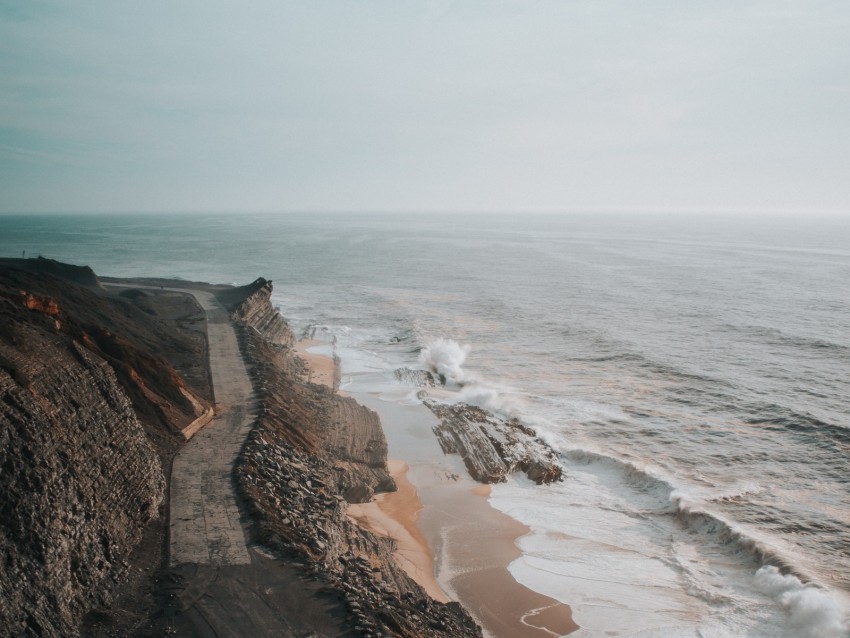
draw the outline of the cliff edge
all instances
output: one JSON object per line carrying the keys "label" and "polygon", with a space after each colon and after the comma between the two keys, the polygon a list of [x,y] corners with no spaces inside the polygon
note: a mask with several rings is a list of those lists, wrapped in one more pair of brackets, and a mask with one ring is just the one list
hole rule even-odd
{"label": "cliff edge", "polygon": [[240,493],[254,520],[256,540],[288,564],[300,566],[303,574],[321,582],[326,595],[344,607],[349,628],[358,636],[398,636],[408,638],[424,636],[481,637],[481,630],[458,602],[444,603],[433,600],[395,560],[396,541],[363,529],[348,516],[348,504],[368,502],[375,493],[397,489],[387,469],[387,446],[378,415],[349,397],[342,397],[327,386],[310,383],[291,345],[292,334],[282,318],[272,318],[271,282],[260,279],[244,289],[242,302],[235,295],[229,299],[233,320],[242,327],[242,346],[251,371],[259,405],[257,421],[237,461],[236,478]]}
{"label": "cliff edge", "polygon": [[22,306],[0,296],[0,451],[0,555],[3,563],[0,586],[4,603],[0,609],[0,625],[11,635],[31,636],[76,635],[82,616],[92,608],[109,604],[111,590],[126,577],[128,555],[138,542],[147,523],[158,515],[165,487],[161,463],[112,368],[91,350],[62,332],[59,307],[43,299]]}
{"label": "cliff edge", "polygon": [[[42,259],[1,259],[0,264],[0,495],[0,636],[77,636],[87,612],[112,609],[128,578],[159,567],[165,478],[171,457],[184,439],[180,431],[210,408],[210,390],[205,361],[203,311],[186,295],[113,292],[103,287],[91,269]],[[133,555],[143,538],[148,543],[145,556]]]}

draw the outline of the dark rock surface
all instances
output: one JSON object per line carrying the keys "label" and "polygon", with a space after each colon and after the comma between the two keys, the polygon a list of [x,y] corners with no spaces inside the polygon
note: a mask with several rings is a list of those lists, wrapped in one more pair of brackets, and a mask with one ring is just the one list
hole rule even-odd
{"label": "dark rock surface", "polygon": [[292,346],[294,342],[294,337],[290,328],[279,312],[271,304],[272,282],[263,278],[259,278],[253,282],[245,286],[224,290],[217,293],[217,297],[233,314],[233,319],[239,322],[260,334],[268,341],[275,344],[286,346]]}
{"label": "dark rock surface", "polygon": [[50,314],[40,317],[27,316],[37,310],[14,306],[8,299],[0,299],[3,327],[0,343],[0,552],[3,567],[0,571],[0,625],[12,636],[75,636],[83,614],[93,607],[107,605],[113,589],[126,576],[128,556],[150,520],[157,516],[165,486],[160,462],[111,367],[91,350],[56,330]]}
{"label": "dark rock surface", "polygon": [[439,382],[431,371],[415,369],[405,367],[394,370],[394,376],[400,383],[417,387],[435,387]]}
{"label": "dark rock surface", "polygon": [[442,422],[433,428],[444,453],[460,454],[470,475],[474,480],[484,483],[504,482],[509,474],[522,471],[531,480],[539,484],[562,480],[562,471],[554,451],[545,443],[537,437],[535,432],[515,419],[503,419],[481,408],[465,404],[442,404],[425,398],[424,403]]}
{"label": "dark rock surface", "polygon": [[145,605],[152,603],[152,575],[160,565],[164,533],[161,507],[170,457],[183,441],[180,430],[209,405],[210,392],[203,313],[189,296],[136,291],[119,294],[102,284],[90,269],[42,259],[1,259],[0,264],[0,571],[0,636],[75,636],[88,612],[86,627],[110,625],[112,635],[124,635],[146,617]]}
{"label": "dark rock surface", "polygon": [[[243,329],[243,348],[249,358],[260,405],[257,423],[242,451],[236,469],[237,485],[256,525],[257,540],[286,562],[299,566],[301,573],[322,583],[325,593],[345,605],[348,626],[356,635],[417,637],[424,636],[482,636],[480,629],[458,603],[445,604],[434,601],[399,567],[393,556],[395,541],[364,530],[347,517],[347,503],[368,501],[375,492],[396,489],[386,467],[386,443],[377,415],[352,399],[338,396],[327,387],[305,383],[300,364],[291,350],[281,344],[276,328],[274,341],[264,338],[261,330]],[[253,308],[235,311],[236,318],[262,316]]]}
{"label": "dark rock surface", "polygon": [[34,311],[24,320],[33,322],[39,312],[50,319],[51,329],[78,342],[110,364],[148,434],[162,451],[174,446],[168,436],[178,437],[181,429],[196,419],[210,405],[211,393],[205,358],[206,343],[203,312],[189,296],[140,291],[132,297],[83,286],[46,274],[34,274],[26,270],[34,260],[4,260],[13,264],[0,267],[0,298],[5,298],[15,306],[23,306]]}

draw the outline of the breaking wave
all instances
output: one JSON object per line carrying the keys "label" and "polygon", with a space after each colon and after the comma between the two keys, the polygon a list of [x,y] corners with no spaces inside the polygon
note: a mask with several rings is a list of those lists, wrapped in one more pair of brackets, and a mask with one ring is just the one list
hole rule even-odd
{"label": "breaking wave", "polygon": [[[847,638],[848,625],[843,616],[845,609],[837,595],[820,586],[815,578],[786,549],[760,536],[756,530],[728,518],[714,508],[761,491],[761,486],[749,483],[722,494],[707,495],[703,498],[689,495],[661,472],[616,456],[568,445],[559,429],[537,428],[537,423],[523,415],[523,405],[516,400],[517,392],[484,379],[464,367],[472,347],[450,339],[441,338],[428,342],[419,352],[419,362],[425,371],[404,370],[395,372],[399,381],[420,385],[428,373],[453,393],[453,400],[484,408],[500,416],[516,417],[538,430],[538,435],[560,453],[568,474],[570,465],[599,464],[612,471],[637,499],[629,507],[629,516],[658,518],[699,537],[750,564],[754,574],[754,588],[775,600],[788,615],[787,622],[804,637]],[[844,442],[847,430],[799,413],[787,413],[775,406],[748,405],[763,416],[750,422]],[[726,390],[724,382],[674,369],[632,354],[587,359],[594,361],[620,361],[635,364],[643,370],[679,379],[711,383],[719,393]],[[716,600],[717,593],[706,593],[704,597],[710,603]]]}
{"label": "breaking wave", "polygon": [[[462,345],[451,339],[439,338],[429,343],[420,351],[419,360],[437,379],[442,385],[457,392],[455,399],[460,402],[486,409],[500,416],[511,418],[517,416],[521,404],[516,398],[511,396],[511,388],[489,382],[463,368],[467,356],[471,350],[471,346],[467,344]],[[413,375],[396,372],[396,378],[400,380]]]}
{"label": "breaking wave", "polygon": [[[707,502],[692,497],[678,488],[669,480],[631,462],[597,452],[579,449],[563,452],[562,457],[574,463],[597,463],[616,470],[622,478],[623,482],[652,498],[653,507],[648,508],[652,513],[669,515],[691,531],[703,534],[722,544],[731,546],[737,551],[742,551],[757,563],[776,566],[806,581],[813,580],[805,571],[779,549],[756,537],[737,525],[727,520],[721,515],[706,508]],[[751,486],[741,490],[747,492],[759,489]]]}
{"label": "breaking wave", "polygon": [[830,593],[816,586],[804,583],[794,575],[781,573],[779,569],[772,565],[766,565],[757,571],[754,578],[754,583],[757,589],[775,599],[787,611],[789,628],[795,630],[801,638],[846,638],[850,632],[850,626],[840,605]]}
{"label": "breaking wave", "polygon": [[461,385],[467,377],[462,367],[472,346],[462,345],[451,339],[440,338],[431,342],[421,350],[419,357],[420,362],[424,365],[433,373],[439,376],[444,383],[448,384]]}

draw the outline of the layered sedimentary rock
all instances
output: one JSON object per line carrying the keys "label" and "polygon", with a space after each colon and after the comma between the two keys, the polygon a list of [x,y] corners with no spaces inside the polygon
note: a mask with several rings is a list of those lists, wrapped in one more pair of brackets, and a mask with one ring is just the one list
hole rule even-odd
{"label": "layered sedimentary rock", "polygon": [[[168,293],[155,299],[149,292],[137,291],[135,295],[112,295],[102,290],[98,279],[84,286],[53,276],[68,271],[72,277],[88,281],[85,268],[49,262],[51,274],[35,274],[29,271],[38,267],[37,260],[6,260],[6,265],[0,264],[0,297],[34,310],[38,299],[56,306],[49,311],[56,330],[75,340],[110,364],[146,431],[161,453],[175,445],[169,438],[179,437],[180,432],[210,408],[209,382],[204,361],[206,345],[202,311],[190,297]],[[180,325],[183,320],[196,324],[195,329]],[[162,306],[173,312],[157,315]],[[30,296],[28,303],[22,303],[22,294]]]}
{"label": "layered sedimentary rock", "polygon": [[0,555],[3,567],[0,571],[0,624],[10,635],[75,636],[82,615],[93,607],[108,604],[112,590],[126,572],[126,560],[147,522],[157,515],[165,485],[160,462],[111,367],[100,357],[62,332],[59,309],[47,304],[17,304],[7,298],[0,298],[0,489]]}
{"label": "layered sedimentary rock", "polygon": [[275,344],[286,346],[292,346],[294,339],[292,331],[281,315],[271,304],[272,282],[263,278],[259,278],[250,284],[220,292],[218,296],[225,306],[231,308],[235,320],[263,335],[265,339]]}
{"label": "layered sedimentary rock", "polygon": [[562,470],[552,449],[537,437],[534,431],[514,419],[503,419],[481,408],[465,404],[443,404],[425,398],[424,403],[441,421],[433,430],[444,452],[458,454],[462,457],[471,478],[483,483],[503,482],[510,473],[523,472],[531,480],[539,484],[562,480]]}
{"label": "layered sedimentary rock", "polygon": [[[324,581],[326,592],[345,602],[350,623],[357,635],[479,637],[481,631],[458,603],[442,604],[431,599],[394,560],[395,541],[362,529],[347,517],[347,503],[368,501],[375,492],[396,489],[386,467],[386,442],[377,415],[350,398],[340,397],[327,387],[306,383],[292,349],[279,345],[277,328],[272,327],[272,340],[265,338],[262,328],[243,330],[243,347],[249,358],[260,405],[257,423],[238,460],[236,473],[239,490],[256,523],[258,540],[281,556],[305,565],[305,571]],[[267,316],[253,307],[241,313],[236,303],[234,317]],[[257,304],[258,295],[247,298],[248,305]]]}
{"label": "layered sedimentary rock", "polygon": [[[75,636],[87,611],[106,619],[115,600],[136,604],[125,590],[129,558],[150,572],[158,565],[160,542],[156,539],[162,503],[165,484],[163,468],[182,441],[181,430],[211,408],[203,312],[190,297],[166,292],[125,291],[119,295],[104,286],[90,269],[47,260],[4,260],[0,260],[0,541],[0,635]],[[143,534],[152,548],[149,555],[131,556]],[[131,624],[145,611],[121,611]],[[133,582],[140,580],[135,568]]]}

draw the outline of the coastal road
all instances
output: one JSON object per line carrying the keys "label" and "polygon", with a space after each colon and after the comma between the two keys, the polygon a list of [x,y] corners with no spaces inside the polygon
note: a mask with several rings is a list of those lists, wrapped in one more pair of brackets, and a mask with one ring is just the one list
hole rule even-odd
{"label": "coastal road", "polygon": [[217,566],[247,564],[251,562],[231,473],[235,460],[252,424],[253,390],[237,340],[235,331],[227,312],[210,292],[190,290],[206,313],[210,368],[215,399],[216,415],[210,423],[193,436],[174,459],[171,478],[170,507],[169,559],[172,566],[184,563],[207,564]]}

